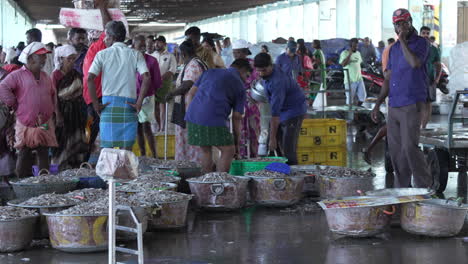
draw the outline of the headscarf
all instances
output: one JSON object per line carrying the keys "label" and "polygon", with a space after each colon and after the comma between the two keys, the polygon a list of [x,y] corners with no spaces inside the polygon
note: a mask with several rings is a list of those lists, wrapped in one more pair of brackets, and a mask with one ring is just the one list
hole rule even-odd
{"label": "headscarf", "polygon": [[23,49],[19,57],[19,61],[24,64],[27,64],[28,57],[33,54],[44,54],[51,53],[51,52],[47,50],[45,45],[43,43],[37,42],[33,42],[31,43]]}
{"label": "headscarf", "polygon": [[78,54],[74,46],[70,45],[67,44],[67,45],[62,46],[55,49],[54,61],[55,69],[58,70],[59,70],[63,62],[63,58],[65,58],[69,56],[74,54]]}

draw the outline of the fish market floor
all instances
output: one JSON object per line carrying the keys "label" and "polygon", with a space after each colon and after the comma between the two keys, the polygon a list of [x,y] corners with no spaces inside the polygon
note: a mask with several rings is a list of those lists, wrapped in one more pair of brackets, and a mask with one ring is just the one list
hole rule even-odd
{"label": "fish market floor", "polygon": [[[468,221],[458,236],[451,238],[437,239],[411,235],[397,227],[393,227],[379,237],[362,239],[338,238],[329,233],[325,216],[320,209],[313,207],[306,211],[289,212],[283,209],[251,207],[235,212],[225,213],[199,212],[191,211],[188,220],[188,226],[182,230],[168,232],[146,233],[144,241],[145,263],[189,264],[214,263],[228,264],[233,263],[264,264],[287,263],[300,264],[305,263],[348,264],[415,264],[444,263],[463,264],[468,262]],[[0,255],[0,264],[24,263],[45,264],[100,264],[107,263],[107,253],[92,253],[74,254],[61,252],[44,245],[37,245],[22,252]],[[363,162],[360,151],[369,140],[360,137],[352,128],[348,141],[348,166],[365,169],[371,167]],[[375,149],[373,170],[378,174],[375,182],[376,188],[383,188],[385,171],[383,161],[383,143]],[[456,174],[451,173],[446,193],[448,198],[456,195]],[[127,263],[136,263],[136,257],[118,253],[118,260]],[[136,243],[123,243],[128,247],[134,247]]]}

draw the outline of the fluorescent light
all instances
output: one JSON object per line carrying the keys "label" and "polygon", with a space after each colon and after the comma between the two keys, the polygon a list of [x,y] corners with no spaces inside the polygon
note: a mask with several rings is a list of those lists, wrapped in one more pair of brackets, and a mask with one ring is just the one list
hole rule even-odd
{"label": "fluorescent light", "polygon": [[150,27],[150,26],[167,27],[185,27],[186,23],[162,23],[154,22],[151,22],[147,23],[142,23],[137,25],[141,27],[146,27],[146,26]]}
{"label": "fluorescent light", "polygon": [[137,18],[127,17],[127,19],[125,20],[130,21],[141,21],[145,19],[141,18]]}
{"label": "fluorescent light", "polygon": [[39,28],[50,29],[64,29],[66,28],[62,25],[58,24],[37,24],[38,29]]}

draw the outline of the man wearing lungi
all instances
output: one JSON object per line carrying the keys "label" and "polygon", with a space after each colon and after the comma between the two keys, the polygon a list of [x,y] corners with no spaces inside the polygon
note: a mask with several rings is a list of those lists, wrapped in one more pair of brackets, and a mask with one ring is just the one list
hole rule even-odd
{"label": "man wearing lungi", "polygon": [[[90,68],[87,82],[94,110],[100,115],[100,139],[101,147],[106,148],[111,148],[118,147],[124,149],[131,150],[136,138],[138,123],[138,114],[142,106],[143,100],[148,90],[151,78],[143,55],[138,51],[130,48],[125,45],[126,29],[124,25],[121,21],[112,21],[106,24],[105,31],[105,43],[108,48],[99,52],[96,56]],[[102,104],[99,103],[96,93],[96,87],[94,80],[102,71]],[[142,83],[139,96],[137,98],[136,77],[136,73],[140,74],[142,78]]]}

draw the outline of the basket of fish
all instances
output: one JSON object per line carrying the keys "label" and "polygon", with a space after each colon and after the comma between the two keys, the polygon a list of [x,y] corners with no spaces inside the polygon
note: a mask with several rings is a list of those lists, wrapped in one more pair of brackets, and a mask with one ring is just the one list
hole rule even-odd
{"label": "basket of fish", "polygon": [[253,201],[259,204],[269,206],[289,206],[295,204],[302,198],[302,194],[304,182],[304,175],[300,173],[294,173],[288,174],[267,170],[259,170],[261,171],[249,172],[244,174],[252,180],[250,187],[250,195]]}
{"label": "basket of fish", "polygon": [[58,212],[76,205],[81,202],[77,199],[74,199],[63,194],[56,194],[52,193],[50,194],[43,194],[39,196],[26,199],[19,199],[13,200],[8,202],[8,205],[22,208],[29,209],[36,211],[40,216],[39,220],[35,229],[34,238],[39,239],[48,238],[49,234],[46,218],[44,215],[46,213],[51,213]]}
{"label": "basket of fish", "polygon": [[370,170],[366,171],[343,167],[326,167],[323,169],[318,168],[317,172],[319,176],[320,196],[324,198],[335,198],[340,197],[355,196],[359,190],[363,192],[366,192],[374,189],[373,181],[376,175]]}
{"label": "basket of fish", "polygon": [[170,191],[165,191],[149,190],[151,191],[140,192],[132,195],[130,199],[137,199],[149,212],[148,231],[152,231],[170,229],[176,229],[185,227],[187,224],[187,218],[189,201],[192,199],[193,195],[191,195]]}
{"label": "basket of fish", "polygon": [[77,179],[79,182],[77,186],[78,189],[91,188],[107,188],[106,182],[100,177],[96,173],[95,169],[93,169],[92,165],[86,162],[81,164],[80,168],[76,169],[71,169],[63,171],[58,174],[59,176]]}
{"label": "basket of fish", "polygon": [[0,252],[4,253],[9,252],[13,252],[22,250],[29,246],[33,239],[33,236],[37,220],[39,214],[33,210],[10,206],[0,206]]}
{"label": "basket of fish", "polygon": [[181,179],[180,183],[178,187],[178,191],[186,193],[190,193],[190,189],[187,181],[186,180],[190,178],[198,177],[202,175],[201,170],[201,165],[194,162],[188,161],[164,160],[158,160],[160,161],[156,164],[151,165],[153,170],[168,170],[175,171],[180,175],[178,175]]}
{"label": "basket of fish", "polygon": [[194,196],[195,203],[198,207],[213,210],[232,210],[244,207],[246,203],[248,183],[250,179],[246,177],[238,177],[230,175],[226,173],[213,172],[215,173],[209,173],[200,177],[188,179],[191,192]]}
{"label": "basket of fish", "polygon": [[51,175],[47,170],[40,171],[42,172],[46,171],[47,174],[43,174],[39,176],[32,177],[26,178],[16,182],[11,182],[14,191],[18,199],[26,199],[48,193],[66,193],[74,190],[77,188],[78,180],[74,178],[63,177],[56,175]]}

